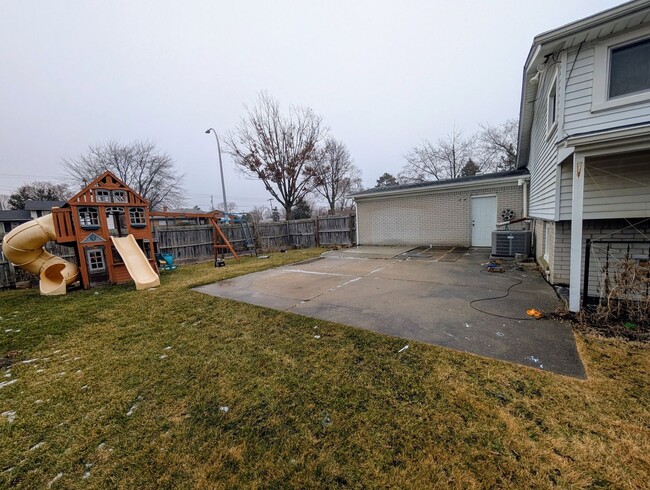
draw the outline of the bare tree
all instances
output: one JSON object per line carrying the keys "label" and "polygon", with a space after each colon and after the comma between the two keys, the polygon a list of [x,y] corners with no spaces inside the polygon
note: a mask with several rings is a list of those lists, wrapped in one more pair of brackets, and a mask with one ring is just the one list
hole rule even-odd
{"label": "bare tree", "polygon": [[251,222],[256,224],[263,220],[269,216],[269,212],[267,208],[260,206],[255,206],[252,210],[247,213],[249,218]]}
{"label": "bare tree", "polygon": [[481,124],[479,132],[476,139],[478,143],[477,154],[484,166],[493,171],[502,171],[514,169],[516,165],[517,153],[518,119],[510,119],[499,125],[493,125],[489,123]]}
{"label": "bare tree", "polygon": [[344,207],[347,195],[361,187],[361,172],[353,162],[348,149],[343,142],[328,138],[322,151],[321,164],[315,168],[315,185],[314,192],[325,199],[329,205],[330,213],[334,213],[337,208]]}
{"label": "bare tree", "polygon": [[12,209],[24,209],[26,200],[62,201],[67,200],[72,194],[67,185],[54,183],[45,181],[34,181],[17,188],[15,192],[10,195],[7,201],[8,206]]}
{"label": "bare tree", "polygon": [[416,146],[405,156],[407,163],[400,174],[400,180],[411,182],[424,182],[434,180],[444,180],[460,177],[462,169],[473,156],[474,145],[471,138],[466,138],[459,129],[454,128],[452,132],[443,138],[438,139],[436,144],[424,139],[420,146]]}
{"label": "bare tree", "polygon": [[156,209],[165,206],[173,208],[183,204],[183,193],[182,182],[185,175],[179,174],[174,165],[174,160],[167,154],[160,151],[154,143],[150,142],[136,141],[126,144],[113,140],[102,143],[89,146],[88,152],[74,159],[63,160],[63,166],[74,182],[80,186],[84,186],[108,169],[144,198],[148,200],[152,209]]}
{"label": "bare tree", "polygon": [[319,146],[327,131],[322,122],[321,118],[310,109],[292,105],[286,114],[281,113],[278,101],[262,91],[259,95],[255,106],[247,109],[247,113],[235,130],[229,133],[226,140],[226,146],[239,169],[245,176],[262,180],[268,192],[284,207],[287,220],[291,218],[292,208],[314,188],[315,170],[319,163],[320,154]]}

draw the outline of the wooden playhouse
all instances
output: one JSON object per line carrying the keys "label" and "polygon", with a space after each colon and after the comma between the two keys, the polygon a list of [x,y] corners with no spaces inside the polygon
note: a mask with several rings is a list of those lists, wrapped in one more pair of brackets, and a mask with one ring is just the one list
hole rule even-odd
{"label": "wooden playhouse", "polygon": [[106,171],[67,201],[62,207],[52,209],[52,213],[57,243],[74,247],[78,259],[81,284],[86,289],[91,287],[109,284],[121,284],[134,279],[139,290],[155,285],[158,278],[153,239],[149,216],[148,201],[141,196],[110,172]]}

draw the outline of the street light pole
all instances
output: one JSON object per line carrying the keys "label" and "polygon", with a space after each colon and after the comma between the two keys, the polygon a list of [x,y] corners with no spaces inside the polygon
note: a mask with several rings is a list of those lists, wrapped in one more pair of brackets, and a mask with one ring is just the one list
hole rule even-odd
{"label": "street light pole", "polygon": [[215,136],[218,150],[219,162],[221,179],[223,198],[224,213],[225,221],[228,222],[229,220],[226,195],[224,178],[222,161],[220,144],[218,136],[216,132],[213,128],[210,128],[204,132],[207,134],[213,132]]}

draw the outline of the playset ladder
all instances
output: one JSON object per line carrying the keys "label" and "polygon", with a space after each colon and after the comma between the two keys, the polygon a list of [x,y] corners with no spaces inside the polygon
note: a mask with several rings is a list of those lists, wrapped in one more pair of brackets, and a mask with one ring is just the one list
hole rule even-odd
{"label": "playset ladder", "polygon": [[240,259],[238,255],[225,235],[220,228],[217,222],[214,218],[210,218],[210,220],[215,229],[214,242],[215,260],[220,252],[223,254],[228,250],[233,255],[236,260]]}

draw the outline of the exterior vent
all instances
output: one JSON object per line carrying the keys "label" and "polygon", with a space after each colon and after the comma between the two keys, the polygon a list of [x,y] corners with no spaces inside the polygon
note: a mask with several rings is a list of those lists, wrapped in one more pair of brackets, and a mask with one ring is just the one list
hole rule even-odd
{"label": "exterior vent", "polygon": [[532,232],[519,230],[515,231],[507,230],[501,231],[492,231],[492,256],[499,257],[513,257],[517,254],[521,254],[527,257],[530,255],[531,247],[531,242]]}

